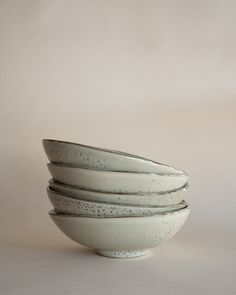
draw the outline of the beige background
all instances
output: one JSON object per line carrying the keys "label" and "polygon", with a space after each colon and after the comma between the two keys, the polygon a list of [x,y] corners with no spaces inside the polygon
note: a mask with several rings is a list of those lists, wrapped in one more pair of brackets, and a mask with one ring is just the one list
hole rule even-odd
{"label": "beige background", "polygon": [[[235,185],[236,145],[236,6],[234,1],[173,1],[61,1],[8,1],[0,0],[0,130],[1,134],[0,173],[1,200],[0,221],[0,294],[8,295],[49,294],[138,294],[235,294],[236,256],[236,208]],[[185,169],[190,175],[189,201],[192,207],[192,213],[185,227],[178,236],[167,244],[156,249],[151,257],[129,260],[114,260],[96,256],[90,251],[73,243],[59,232],[46,214],[51,208],[45,192],[49,174],[46,167],[47,160],[42,148],[41,139],[47,137],[118,149],[138,154]]]}

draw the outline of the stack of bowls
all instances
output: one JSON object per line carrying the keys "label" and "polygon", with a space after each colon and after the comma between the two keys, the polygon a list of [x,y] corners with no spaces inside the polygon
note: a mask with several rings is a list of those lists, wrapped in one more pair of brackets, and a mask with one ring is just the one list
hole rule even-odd
{"label": "stack of bowls", "polygon": [[103,149],[79,144],[49,139],[44,139],[43,145],[49,160],[48,168],[52,178],[47,189],[48,196],[54,208],[49,214],[61,231],[73,240],[88,247],[96,249],[97,253],[104,256],[120,258],[140,256],[146,253],[149,249],[174,236],[187,219],[190,209],[184,200],[188,186],[186,173],[181,170],[131,154],[107,149]]}

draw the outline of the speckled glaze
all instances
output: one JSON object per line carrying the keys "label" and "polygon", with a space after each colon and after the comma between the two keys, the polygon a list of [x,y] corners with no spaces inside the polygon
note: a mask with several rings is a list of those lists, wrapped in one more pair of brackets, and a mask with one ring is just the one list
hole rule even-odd
{"label": "speckled glaze", "polygon": [[108,203],[121,204],[145,206],[169,206],[176,205],[180,203],[186,198],[188,185],[184,186],[184,187],[171,192],[163,193],[136,194],[126,194],[106,193],[80,189],[79,187],[64,185],[60,183],[55,182],[51,179],[49,182],[49,186],[55,191],[67,195],[67,196],[83,200],[91,201]]}
{"label": "speckled glaze", "polygon": [[100,148],[89,146],[68,142],[55,140],[45,139],[43,143],[44,148],[50,162],[56,163],[67,164],[84,168],[96,169],[110,171],[118,171],[141,172],[153,173],[170,174],[172,173],[177,174],[179,173],[183,175],[183,171],[176,169],[175,168],[134,155],[118,151]]}
{"label": "speckled glaze", "polygon": [[190,211],[189,206],[187,208],[169,213],[160,214],[146,217],[132,217],[110,218],[101,218],[81,217],[70,215],[66,215],[56,214],[54,210],[49,212],[50,216],[63,233],[76,242],[83,245],[97,250],[98,253],[105,256],[121,258],[122,257],[132,257],[139,256],[146,253],[149,248],[153,248],[159,244],[168,240],[176,234],[186,221]]}
{"label": "speckled glaze", "polygon": [[57,193],[48,188],[47,190],[48,196],[54,208],[56,213],[70,214],[83,216],[98,217],[117,217],[140,216],[146,216],[155,214],[159,213],[168,212],[185,208],[188,205],[184,201],[180,204],[172,206],[160,207],[145,207],[125,205],[113,204],[80,200],[73,198],[71,198],[59,193]]}
{"label": "speckled glaze", "polygon": [[142,256],[148,253],[148,250],[144,249],[139,249],[141,250],[121,250],[117,251],[101,250],[97,250],[96,253],[103,256],[107,257],[116,258],[130,258],[135,257]]}
{"label": "speckled glaze", "polygon": [[187,182],[188,178],[186,174],[163,174],[143,173],[121,172],[106,171],[86,169],[49,163],[48,168],[54,180],[63,184],[79,186],[84,189],[92,190],[115,193],[140,193],[161,192],[165,192],[178,189],[184,186]]}

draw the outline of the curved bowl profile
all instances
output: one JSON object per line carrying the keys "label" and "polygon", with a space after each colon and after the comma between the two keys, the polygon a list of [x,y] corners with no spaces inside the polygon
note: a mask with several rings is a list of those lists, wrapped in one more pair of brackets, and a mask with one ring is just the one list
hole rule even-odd
{"label": "curved bowl profile", "polygon": [[185,222],[191,209],[188,206],[187,208],[169,213],[158,214],[153,216],[139,217],[104,218],[82,217],[68,215],[56,214],[54,210],[50,211],[49,213],[52,219],[62,232],[67,236],[76,242],[83,245],[97,250],[98,253],[105,256],[114,257],[132,257],[142,255],[146,253],[148,249],[168,240],[178,232]]}
{"label": "curved bowl profile", "polygon": [[48,168],[54,180],[64,184],[77,186],[83,189],[115,193],[141,193],[164,192],[175,190],[184,186],[187,182],[188,178],[186,174],[161,174],[145,173],[123,172],[104,171],[87,169],[49,163]]}
{"label": "curved bowl profile", "polygon": [[48,139],[44,139],[43,142],[44,149],[50,162],[55,163],[66,164],[80,167],[84,168],[95,169],[110,171],[144,172],[148,173],[175,174],[183,174],[184,172],[173,167],[134,155],[123,152],[108,149],[104,149],[75,143],[56,140]]}
{"label": "curved bowl profile", "polygon": [[75,186],[66,185],[55,182],[52,178],[49,182],[49,187],[55,191],[77,199],[99,202],[118,204],[123,204],[141,206],[171,206],[176,205],[180,203],[187,198],[187,194],[188,184],[181,188],[173,191],[162,193],[135,194],[130,194],[110,193],[94,191],[89,190],[85,190]]}
{"label": "curved bowl profile", "polygon": [[48,188],[47,191],[48,197],[54,208],[56,213],[69,214],[77,215],[81,216],[98,217],[117,217],[140,216],[146,216],[161,213],[174,211],[182,209],[188,206],[184,201],[178,205],[161,207],[145,207],[116,204],[103,203],[76,199],[67,196],[60,193],[55,192]]}

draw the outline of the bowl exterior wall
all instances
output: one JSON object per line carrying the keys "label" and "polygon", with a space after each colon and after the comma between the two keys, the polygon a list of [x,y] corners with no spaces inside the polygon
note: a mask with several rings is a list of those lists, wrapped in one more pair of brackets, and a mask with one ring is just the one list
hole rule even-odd
{"label": "bowl exterior wall", "polygon": [[105,193],[86,190],[79,189],[79,188],[67,185],[63,185],[59,183],[56,183],[51,180],[49,183],[50,188],[51,188],[55,191],[77,199],[100,202],[119,204],[133,205],[146,206],[167,206],[176,205],[180,203],[187,198],[187,188],[185,187],[181,189],[174,191],[166,193],[158,194],[160,193],[146,194],[125,194]]}
{"label": "bowl exterior wall", "polygon": [[102,250],[125,250],[146,249],[154,247],[163,242],[166,241],[172,237],[178,232],[185,222],[191,209],[187,208],[176,213],[172,213],[164,215],[159,215],[148,217],[109,218],[96,218],[67,216],[52,214],[50,216],[63,233],[76,242],[91,248]]}
{"label": "bowl exterior wall", "polygon": [[48,164],[48,168],[54,180],[64,184],[77,186],[83,188],[83,189],[101,191],[115,193],[141,193],[164,192],[170,191],[178,189],[182,187],[187,183],[188,177],[185,175],[168,175],[152,174],[136,173],[114,172],[94,170],[78,168],[53,164]]}
{"label": "bowl exterior wall", "polygon": [[183,173],[181,171],[169,166],[136,156],[121,152],[95,148],[76,144],[57,141],[49,140],[44,140],[43,143],[44,149],[50,162],[57,163],[73,165],[86,168],[113,171],[111,170],[118,171],[142,172],[153,173]]}

